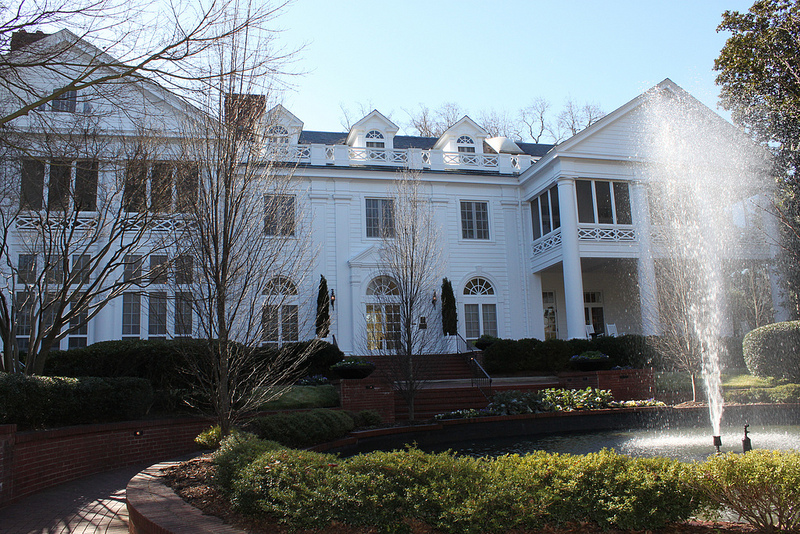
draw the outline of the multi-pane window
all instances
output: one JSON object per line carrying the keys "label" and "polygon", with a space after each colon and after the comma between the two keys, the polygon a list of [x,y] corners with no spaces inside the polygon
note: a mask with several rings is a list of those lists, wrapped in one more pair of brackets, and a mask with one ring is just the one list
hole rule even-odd
{"label": "multi-pane window", "polygon": [[288,144],[289,140],[289,132],[284,126],[276,125],[269,128],[267,135],[267,142],[273,144]]}
{"label": "multi-pane window", "polygon": [[295,197],[291,195],[278,195],[268,194],[264,196],[265,203],[264,224],[264,231],[266,236],[293,236],[295,232]]}
{"label": "multi-pane window", "polygon": [[476,153],[474,142],[472,138],[466,135],[461,135],[463,136],[458,137],[456,142],[457,146],[457,151],[461,153]]}
{"label": "multi-pane window", "polygon": [[488,204],[486,202],[460,201],[461,215],[462,239],[482,239],[487,240],[490,238],[489,231]]}
{"label": "multi-pane window", "polygon": [[122,334],[123,338],[132,338],[139,339],[141,331],[141,294],[134,292],[124,292],[123,297],[122,322]]}
{"label": "multi-pane window", "polygon": [[151,339],[165,339],[167,334],[167,296],[166,292],[150,292],[148,300],[148,337]]}
{"label": "multi-pane window", "polygon": [[167,259],[167,255],[151,255],[149,259],[150,261],[150,268],[149,275],[151,284],[166,284],[168,280]]}
{"label": "multi-pane window", "polygon": [[90,256],[86,254],[81,255],[72,255],[72,283],[79,284],[88,284],[90,279],[91,270],[90,261]]}
{"label": "multi-pane window", "polygon": [[123,276],[123,281],[128,282],[137,283],[142,280],[143,257],[139,255],[125,255],[124,259]]}
{"label": "multi-pane window", "polygon": [[605,330],[602,292],[584,292],[585,322],[586,325],[592,325],[594,334],[603,334]]}
{"label": "multi-pane window", "polygon": [[473,341],[484,335],[497,337],[498,333],[496,297],[491,282],[483,277],[475,277],[466,283],[463,292],[465,302],[464,309],[465,336],[467,340]]}
{"label": "multi-pane window", "polygon": [[542,299],[544,310],[544,332],[545,340],[556,339],[558,335],[557,322],[556,303],[555,292],[543,291],[542,294]]}
{"label": "multi-pane window", "polygon": [[34,254],[20,254],[18,259],[17,280],[19,284],[32,284],[36,282],[37,272],[37,256]]}
{"label": "multi-pane window", "polygon": [[193,298],[191,292],[175,292],[175,299],[174,333],[176,337],[190,337],[193,332]]}
{"label": "multi-pane window", "polygon": [[137,212],[143,211],[149,207],[150,211],[158,213],[169,213],[173,212],[184,213],[191,212],[196,202],[199,182],[199,170],[196,164],[160,161],[150,165],[140,160],[135,159],[127,161],[123,197],[123,204],[126,211]]}
{"label": "multi-pane window", "polygon": [[32,315],[33,305],[30,296],[25,292],[18,292],[16,295],[16,309],[15,334],[17,338],[17,345],[20,352],[27,352],[32,325]]}
{"label": "multi-pane window", "polygon": [[386,276],[381,276],[372,280],[367,288],[367,298],[370,302],[366,304],[367,349],[372,350],[395,350],[399,348],[400,336],[400,326],[401,320],[400,315],[399,290],[394,280]]}
{"label": "multi-pane window", "polygon": [[[38,160],[27,159],[22,161],[21,176],[20,208],[31,210],[40,210],[44,207],[45,189],[45,176],[47,176],[47,208],[56,211],[64,211],[71,208],[80,211],[94,211],[97,207],[97,198],[99,163],[97,160],[79,160],[75,162],[69,159],[52,159],[47,164]],[[74,184],[73,181],[73,165],[74,167]]]}
{"label": "multi-pane window", "polygon": [[613,182],[598,180],[575,180],[579,223],[620,224],[632,224],[632,217],[628,184],[624,182]]}
{"label": "multi-pane window", "polygon": [[68,342],[68,349],[87,347],[88,335],[88,310],[85,305],[81,306],[80,301],[84,294],[76,294],[70,303],[71,308],[74,313],[70,321],[70,328]]}
{"label": "multi-pane window", "polygon": [[560,227],[560,212],[557,186],[552,188],[531,200],[531,212],[534,240],[546,235]]}
{"label": "multi-pane window", "polygon": [[77,90],[70,90],[63,93],[51,101],[51,107],[52,111],[73,113],[76,111],[77,101]]}
{"label": "multi-pane window", "polygon": [[193,257],[189,255],[180,255],[175,258],[174,264],[175,282],[179,285],[185,285],[193,283]]}
{"label": "multi-pane window", "polygon": [[395,233],[394,216],[394,208],[393,199],[366,199],[365,207],[366,209],[366,236],[372,238],[377,238],[394,237]]}
{"label": "multi-pane window", "polygon": [[367,148],[385,148],[385,140],[384,136],[380,131],[374,130],[370,130],[365,136]]}
{"label": "multi-pane window", "polygon": [[298,305],[296,304],[297,290],[293,282],[286,278],[281,276],[270,279],[264,291],[265,297],[265,304],[262,311],[262,339],[267,346],[277,346],[284,343],[298,341],[299,331]]}

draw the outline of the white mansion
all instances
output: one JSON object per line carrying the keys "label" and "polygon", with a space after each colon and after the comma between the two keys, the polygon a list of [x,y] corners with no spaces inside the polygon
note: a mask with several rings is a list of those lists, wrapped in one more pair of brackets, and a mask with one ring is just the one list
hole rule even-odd
{"label": "white mansion", "polygon": [[[440,230],[444,274],[453,284],[457,305],[459,335],[469,340],[485,334],[506,338],[581,338],[593,333],[651,335],[659,332],[658,285],[654,260],[660,254],[648,214],[647,160],[639,154],[644,109],[649,99],[668,95],[703,106],[668,79],[558,145],[531,144],[491,136],[466,115],[438,138],[398,135],[399,127],[376,110],[359,120],[348,132],[304,131],[302,120],[280,106],[273,108],[264,153],[293,167],[296,195],[288,206],[309,215],[314,260],[305,281],[280,280],[293,298],[270,313],[269,343],[311,339],[319,276],[324,275],[334,300],[331,331],[339,347],[347,353],[359,352],[369,321],[382,321],[379,331],[392,332],[392,313],[367,314],[382,279],[378,250],[387,227],[393,224],[392,190],[399,171],[418,171]],[[63,349],[111,339],[191,336],[198,321],[181,302],[185,295],[155,278],[149,288],[116,296],[84,326],[70,333],[59,345]],[[18,201],[29,211],[52,202],[69,183],[82,194],[89,213],[93,208],[92,189],[120,186],[106,173],[107,161],[32,160],[24,158],[5,162],[17,171]],[[141,109],[128,107],[127,114],[142,113],[166,129],[190,112],[189,106],[154,84],[138,83],[125,90],[135,93]],[[58,119],[72,114],[95,115],[110,103],[92,102],[79,92],[70,92],[17,121],[17,127],[34,137],[33,116]],[[22,248],[27,220],[22,211],[9,239],[8,263],[17,268],[5,291],[9,297],[41,260]],[[762,238],[730,252],[738,257],[768,262],[776,251]],[[119,136],[134,135],[132,127],[118,114],[110,112],[102,130]],[[17,324],[17,337],[23,345],[27,325]],[[180,184],[174,184],[175,204],[181,201]],[[164,261],[161,253],[142,263]],[[149,180],[157,180],[158,167],[153,166]],[[745,216],[739,223],[743,229],[753,221]],[[46,39],[66,38],[63,31]]]}

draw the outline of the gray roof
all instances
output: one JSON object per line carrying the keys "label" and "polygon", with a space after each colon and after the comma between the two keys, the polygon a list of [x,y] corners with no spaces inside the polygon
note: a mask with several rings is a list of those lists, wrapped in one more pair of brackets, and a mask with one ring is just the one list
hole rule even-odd
{"label": "gray roof", "polygon": [[[310,144],[341,145],[345,144],[348,132],[340,132],[305,131],[305,130],[300,133],[299,144]],[[431,137],[407,136],[400,135],[393,137],[393,145],[395,149],[403,149],[416,148],[426,150],[432,149],[438,138]],[[554,145],[550,144],[544,144],[515,142],[523,152],[531,156],[540,157],[547,153]]]}

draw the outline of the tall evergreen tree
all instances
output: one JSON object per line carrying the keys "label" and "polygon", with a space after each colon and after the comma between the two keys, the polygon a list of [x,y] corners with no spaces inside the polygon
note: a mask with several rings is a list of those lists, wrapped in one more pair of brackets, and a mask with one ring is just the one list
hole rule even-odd
{"label": "tall evergreen tree", "polygon": [[330,327],[330,297],[329,295],[327,281],[324,275],[320,275],[319,290],[317,300],[317,305],[315,329],[317,338],[324,338],[328,336]]}
{"label": "tall evergreen tree", "polygon": [[447,278],[443,278],[441,291],[442,301],[442,323],[443,333],[446,335],[457,335],[457,315],[456,304],[451,282]]}

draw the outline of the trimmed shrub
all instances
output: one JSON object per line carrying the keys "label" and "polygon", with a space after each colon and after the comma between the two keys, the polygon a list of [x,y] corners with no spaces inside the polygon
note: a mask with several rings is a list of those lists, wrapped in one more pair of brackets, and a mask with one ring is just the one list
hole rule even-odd
{"label": "trimmed shrub", "polygon": [[253,434],[242,432],[236,432],[227,437],[220,443],[218,448],[212,456],[212,461],[215,466],[213,482],[219,489],[227,493],[231,491],[232,485],[240,470],[248,465],[265,452],[281,449],[281,445],[277,442],[257,439]]}
{"label": "trimmed shrub", "polygon": [[754,329],[745,336],[743,344],[744,359],[749,371],[756,376],[783,378],[796,383],[800,381],[800,321],[791,321],[787,322],[775,323]]}
{"label": "trimmed shrub", "polygon": [[323,409],[317,409],[307,412],[285,413],[278,413],[253,419],[246,427],[262,439],[273,440],[290,447],[304,447],[333,440],[343,436],[350,432],[355,426],[353,418],[343,411]]}
{"label": "trimmed shrub", "polygon": [[541,341],[534,339],[508,340],[497,340],[484,351],[485,367],[489,373],[518,373],[522,372],[543,373],[557,373],[571,368],[569,361],[572,356],[586,352],[598,351],[609,356],[611,366],[619,366],[641,368],[647,367],[654,360],[654,352],[644,336],[627,335],[618,337],[601,337],[591,340],[582,339]]}
{"label": "trimmed shrub", "polygon": [[267,360],[275,359],[278,355],[285,361],[292,361],[307,354],[306,359],[295,374],[302,375],[329,375],[329,366],[340,361],[344,358],[344,354],[336,345],[319,340],[311,340],[302,342],[284,344],[281,348],[262,348],[258,350],[257,357]]}
{"label": "trimmed shrub", "polygon": [[602,527],[638,530],[661,528],[671,522],[685,520],[697,513],[704,502],[699,491],[688,483],[692,470],[688,465],[670,459],[635,459],[608,451],[581,456],[536,453],[524,456],[509,455],[494,459],[478,459],[446,453],[430,454],[412,448],[402,451],[368,453],[343,460],[331,455],[287,449],[263,453],[245,467],[239,468],[229,490],[232,501],[239,510],[257,518],[270,513],[295,528],[323,528],[334,521],[352,525],[371,525],[383,532],[406,531],[405,518],[414,518],[444,532],[477,533],[525,528],[539,529],[548,525],[592,522]]}
{"label": "trimmed shrub", "polygon": [[728,453],[714,456],[704,463],[696,466],[698,473],[694,483],[710,501],[729,508],[762,532],[797,532],[800,528],[800,453],[796,452],[756,450],[743,454]]}
{"label": "trimmed shrub", "polygon": [[24,428],[36,428],[140,419],[148,410],[153,401],[153,392],[149,382],[143,379],[126,377],[110,378],[86,377],[82,378],[26,376],[0,373],[0,423],[15,423]]}

